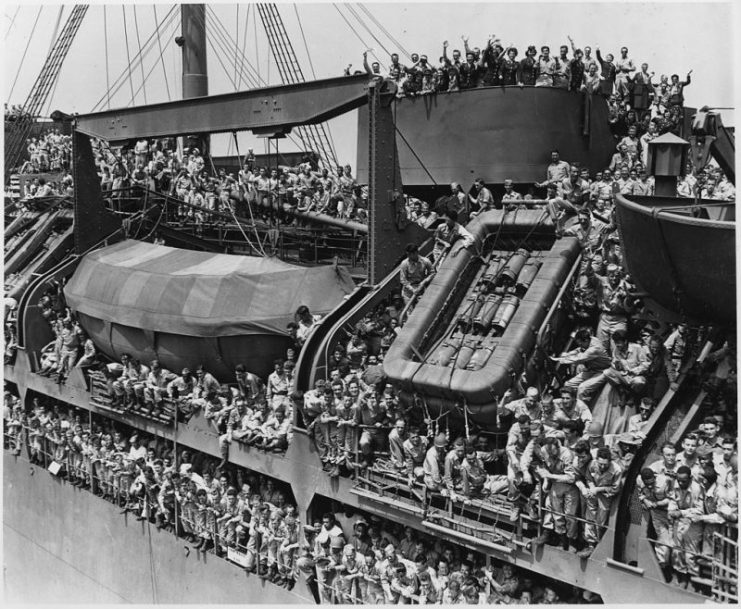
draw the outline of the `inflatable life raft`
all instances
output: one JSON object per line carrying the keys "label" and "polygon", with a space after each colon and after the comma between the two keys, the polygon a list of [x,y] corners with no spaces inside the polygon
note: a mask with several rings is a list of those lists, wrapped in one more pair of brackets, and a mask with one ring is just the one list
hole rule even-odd
{"label": "inflatable life raft", "polygon": [[494,415],[497,399],[510,385],[514,374],[523,370],[524,359],[533,349],[538,331],[578,258],[580,249],[577,240],[569,237],[556,240],[552,224],[546,212],[541,210],[521,210],[514,212],[491,211],[478,217],[467,227],[476,239],[475,245],[464,248],[460,242],[453,247],[384,358],[384,370],[389,379],[400,384],[405,394],[423,396],[426,403],[437,411],[458,403],[476,405],[476,419],[484,420]]}

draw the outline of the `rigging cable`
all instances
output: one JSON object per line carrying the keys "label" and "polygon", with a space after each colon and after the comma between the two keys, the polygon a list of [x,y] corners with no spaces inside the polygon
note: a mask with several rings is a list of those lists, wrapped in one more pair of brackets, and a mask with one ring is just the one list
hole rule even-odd
{"label": "rigging cable", "polygon": [[[159,34],[157,34],[157,41],[159,49],[160,55],[160,60],[162,68],[169,102],[172,99],[169,86],[169,82],[167,76],[166,68],[164,63],[163,52],[161,41]],[[155,26],[156,24],[155,32],[158,32],[160,28],[159,22],[157,14],[157,4],[152,4],[153,8],[155,20]]]}
{"label": "rigging cable", "polygon": [[27,52],[34,34],[43,8],[43,4],[39,9],[36,19],[32,28],[31,34],[28,39],[25,49],[20,62],[19,67],[12,85],[8,96],[8,100],[10,100],[12,96],[13,92],[23,65]]}
{"label": "rigging cable", "polygon": [[[240,50],[243,56],[245,52],[247,41],[247,37],[249,25],[250,12],[252,8],[252,4],[248,4],[245,22],[242,45]],[[241,87],[242,77],[241,72],[239,75],[238,88]]]}
{"label": "rigging cable", "polygon": [[[138,23],[137,10],[136,3],[133,6],[133,12],[135,27],[138,50],[140,55],[142,54],[142,50],[140,38],[140,33]],[[144,67],[143,62],[140,62],[142,81],[144,81]],[[146,88],[143,88],[143,94],[145,106],[148,102],[146,92]]]}
{"label": "rigging cable", "polygon": [[[297,5],[295,2],[293,5],[304,45],[313,78],[316,80],[317,78],[312,59],[309,50],[306,37],[304,31],[301,20],[298,13]],[[325,122],[325,128],[332,150],[337,150],[329,125],[329,122]]]}
{"label": "rigging cable", "polygon": [[293,6],[299,26],[302,38],[306,52],[312,74],[313,77],[316,81],[316,75],[311,57],[309,51],[307,42],[303,28],[302,23],[299,16],[297,6],[294,2]]}
{"label": "rigging cable", "polygon": [[[235,25],[236,27],[235,40],[238,44],[239,38],[239,2],[236,6],[236,12]],[[235,57],[234,62],[235,70],[234,79],[236,83],[238,78],[237,69],[238,71],[237,64],[237,56],[238,48],[236,45],[234,55]],[[235,85],[235,90],[238,90],[239,85]]]}
{"label": "rigging cable", "polygon": [[61,5],[54,28],[53,33],[50,39],[50,43],[49,48],[46,55],[50,54],[54,46],[58,33],[60,24],[64,10],[64,5]]}
{"label": "rigging cable", "polygon": [[[166,16],[164,21],[157,25],[157,29],[153,32],[145,43],[142,57],[135,57],[133,62],[143,61],[144,57],[151,52],[154,47],[154,41],[160,30],[164,30],[164,28],[168,27],[175,17],[175,7],[174,5]],[[125,83],[126,70],[125,69],[113,83],[114,91],[109,86],[108,90],[93,108],[93,112],[99,109],[102,105],[106,98],[116,94]]]}
{"label": "rigging cable", "polygon": [[[145,78],[142,83],[136,91],[135,93],[138,94],[142,90],[146,83],[149,78],[156,68],[157,66],[157,62],[156,60],[148,72]],[[174,37],[178,29],[178,24],[176,19],[173,26],[175,26],[171,32],[170,37]],[[134,101],[132,96],[127,105],[131,105]]]}
{"label": "rigging cable", "polygon": [[135,101],[134,87],[131,66],[131,61],[129,43],[128,35],[127,20],[125,8],[125,4],[122,4],[123,23],[125,38],[125,42],[127,59],[128,65],[127,64],[128,78],[133,101]]}
{"label": "rigging cable", "polygon": [[361,43],[376,59],[376,60],[380,62],[380,60],[376,54],[364,40],[350,22],[340,10],[337,4],[333,2],[333,5],[336,10]]}
{"label": "rigging cable", "polygon": [[107,22],[107,10],[106,5],[103,6],[104,26],[105,54],[106,78],[106,84],[107,90],[106,94],[107,100],[107,109],[110,109],[110,94],[109,71],[108,41]]}
{"label": "rigging cable", "polygon": [[20,9],[20,6],[21,5],[17,6],[16,10],[11,20],[11,22],[6,33],[6,39],[12,29],[16,19],[18,13]]}
{"label": "rigging cable", "polygon": [[346,4],[345,6],[352,16],[353,15],[358,22],[368,33],[379,46],[383,49],[386,54],[390,56],[390,52],[385,46],[374,34],[371,29],[367,26],[365,22],[359,14],[354,9],[351,4]]}
{"label": "rigging cable", "polygon": [[417,154],[413,147],[412,147],[398,128],[394,122],[394,127],[396,132],[401,138],[407,146],[426,173],[436,186],[439,184],[436,181]]}
{"label": "rigging cable", "polygon": [[407,57],[407,59],[411,60],[411,55],[396,38],[391,35],[390,33],[376,17],[372,13],[369,9],[362,4],[359,3],[358,5],[364,12],[379,28],[390,41],[395,44],[398,49],[401,53]]}

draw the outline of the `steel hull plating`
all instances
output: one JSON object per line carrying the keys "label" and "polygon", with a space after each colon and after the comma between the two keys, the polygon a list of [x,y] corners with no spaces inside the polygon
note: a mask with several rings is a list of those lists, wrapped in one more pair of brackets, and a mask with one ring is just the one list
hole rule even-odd
{"label": "steel hull plating", "polygon": [[[397,130],[397,146],[404,187],[409,187],[462,182],[465,187],[477,177],[482,177],[488,183],[503,183],[506,178],[519,183],[542,182],[552,149],[558,149],[562,158],[589,168],[592,173],[605,167],[614,151],[614,140],[609,132],[607,105],[602,97],[592,96],[588,104],[583,94],[546,87],[487,87],[463,91],[395,100],[394,107]],[[368,180],[368,108],[359,109],[358,127],[358,178],[361,183]],[[585,117],[588,118],[589,135],[584,135]]]}

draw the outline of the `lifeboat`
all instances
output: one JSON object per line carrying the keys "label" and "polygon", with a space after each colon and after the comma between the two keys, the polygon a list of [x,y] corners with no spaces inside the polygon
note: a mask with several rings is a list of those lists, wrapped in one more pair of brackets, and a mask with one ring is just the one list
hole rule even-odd
{"label": "lifeboat", "polygon": [[734,202],[707,201],[701,200],[694,204],[688,199],[654,197],[625,197],[618,194],[616,211],[626,267],[637,287],[648,295],[647,299],[660,307],[663,313],[673,313],[678,320],[727,325],[735,325],[736,315],[735,206]]}
{"label": "lifeboat", "polygon": [[521,371],[536,342],[536,336],[568,275],[577,262],[580,249],[577,240],[569,237],[556,240],[552,223],[545,210],[519,210],[515,212],[490,211],[479,216],[466,227],[476,238],[475,244],[465,249],[459,242],[449,252],[384,359],[384,373],[393,381],[400,384],[406,395],[421,395],[432,409],[444,409],[454,403],[476,405],[474,419],[484,421],[494,417],[497,399],[510,386],[513,375]]}
{"label": "lifeboat", "polygon": [[265,376],[272,371],[274,358],[283,357],[291,343],[286,327],[298,307],[304,303],[315,314],[323,315],[333,310],[355,287],[347,270],[338,266],[300,267],[275,259],[201,252],[127,240],[86,255],[65,287],[65,296],[71,309],[76,312],[82,326],[102,352],[117,361],[124,352],[144,362],[156,358],[168,369],[179,372],[184,366],[193,369],[201,363],[220,380],[232,379],[235,365],[241,363],[258,375]]}

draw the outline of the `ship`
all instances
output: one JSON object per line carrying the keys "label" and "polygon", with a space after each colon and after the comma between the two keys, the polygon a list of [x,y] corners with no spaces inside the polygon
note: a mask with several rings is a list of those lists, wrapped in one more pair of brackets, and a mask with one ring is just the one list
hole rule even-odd
{"label": "ship", "polygon": [[[60,117],[73,142],[74,195],[27,201],[21,214],[14,200],[6,201],[6,318],[18,342],[3,367],[6,386],[28,408],[35,399],[51,399],[200,454],[220,459],[219,434],[201,412],[184,421],[169,398],[162,410],[132,412],[117,402],[103,374],[73,368],[63,384],[41,374],[43,352],[55,339],[39,301],[57,285],[100,354],[115,363],[124,353],[146,362],[156,358],[173,371],[203,363],[220,382],[231,383],[238,363],[259,376],[268,376],[271,362],[293,344],[286,327],[300,303],[322,316],[297,355],[291,395],[301,396],[327,375],[334,347],[349,340],[352,329],[400,292],[399,265],[410,242],[427,255],[434,245],[429,233],[403,217],[409,195],[432,201],[461,175],[485,175],[493,189],[510,179],[521,185],[541,180],[550,149],[595,171],[606,165],[614,149],[604,98],[547,87],[487,87],[400,100],[393,82],[363,74],[208,96],[205,66],[205,6],[182,5],[183,100]],[[735,217],[732,204],[664,197],[617,197],[617,216],[627,267],[657,323],[684,322],[704,329],[698,348],[688,353],[676,381],[660,397],[598,544],[586,560],[552,544],[532,544],[543,532],[542,519],[514,511],[505,495],[463,502],[428,492],[388,469],[358,468],[348,476],[329,477],[298,406],[293,409],[292,439],[284,453],[268,453],[239,442],[231,443],[227,462],[289,486],[302,524],[314,523],[330,505],[350,527],[355,513],[386,519],[532,575],[587,591],[587,597],[611,604],[737,602],[737,547],[734,527],[716,536],[717,552],[690,589],[668,581],[659,564],[647,514],[639,505],[636,483],[642,464],[698,426],[708,390],[700,371],[707,356],[735,326]],[[474,427],[496,439],[502,402],[522,378],[533,382],[552,368],[548,355],[571,346],[576,322],[568,313],[584,257],[576,237],[562,237],[554,220],[535,200],[521,208],[490,210],[465,223],[473,243],[454,245],[405,319],[384,360],[383,373],[407,407],[422,410],[438,431]],[[17,599],[106,603],[313,604],[317,599],[306,586],[282,587],[249,571],[244,552],[230,549],[226,555],[190,550],[181,537],[92,494],[48,470],[52,459],[30,463],[26,450],[13,450],[5,429],[3,534],[6,593]],[[358,108],[358,180],[368,185],[368,223],[363,224],[309,212],[281,233],[268,258],[271,226],[233,212],[198,230],[178,223],[179,199],[159,192],[131,189],[116,201],[104,196],[94,164],[93,139],[127,147],[140,138],[190,138],[207,150],[209,135],[247,130],[277,139],[302,129],[321,145],[322,122]],[[715,121],[722,144],[704,148],[725,168],[733,167],[732,137]],[[473,135],[490,154],[485,167],[469,142]],[[609,398],[600,394],[593,408],[609,419]],[[49,55],[56,62],[69,33],[66,28]],[[6,156],[13,151],[18,125],[6,135]],[[214,161],[216,166],[240,167],[240,157]],[[261,5],[275,27],[277,6]],[[497,144],[506,138],[523,144],[506,150]],[[705,130],[687,128],[686,135],[707,136]],[[70,29],[85,15],[75,8]],[[155,232],[165,244],[150,242]]]}

